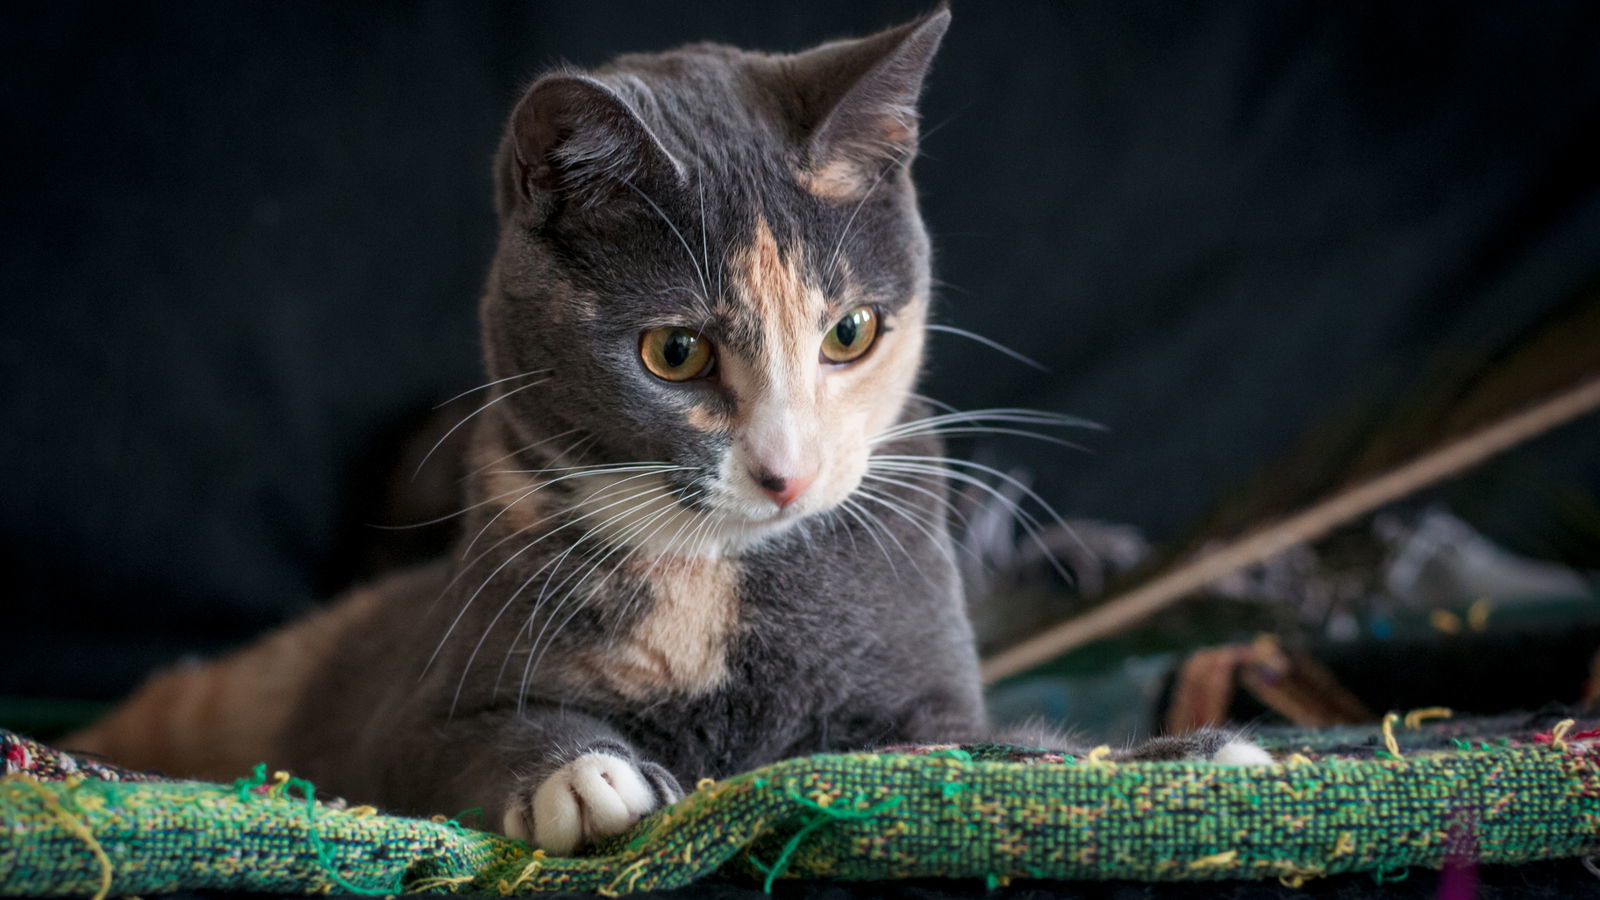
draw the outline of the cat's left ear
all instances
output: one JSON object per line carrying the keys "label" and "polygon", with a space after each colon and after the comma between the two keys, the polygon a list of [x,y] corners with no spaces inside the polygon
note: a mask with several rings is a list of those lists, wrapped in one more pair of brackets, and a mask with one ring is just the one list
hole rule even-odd
{"label": "cat's left ear", "polygon": [[918,135],[917,100],[932,59],[951,20],[947,6],[919,19],[862,39],[833,42],[789,58],[790,73],[797,88],[808,131],[802,180],[813,193],[841,198],[861,195],[878,178],[884,167],[906,161],[915,153]]}

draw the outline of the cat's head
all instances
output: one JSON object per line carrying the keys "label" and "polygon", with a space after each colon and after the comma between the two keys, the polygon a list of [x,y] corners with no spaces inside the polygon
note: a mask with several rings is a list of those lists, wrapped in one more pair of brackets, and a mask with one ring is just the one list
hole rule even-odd
{"label": "cat's head", "polygon": [[662,543],[667,535],[697,534],[723,549],[774,533],[842,503],[861,482],[873,441],[901,417],[921,364],[930,281],[928,244],[908,173],[918,138],[916,103],[925,72],[950,19],[944,10],[861,40],[839,41],[794,55],[757,54],[711,44],[623,58],[595,71],[557,71],[536,81],[514,110],[497,161],[497,202],[503,230],[482,313],[489,378],[502,380],[494,412],[507,436],[501,454],[561,434],[555,465],[656,463],[676,468],[635,468],[573,481],[590,500],[591,513],[634,543]]}

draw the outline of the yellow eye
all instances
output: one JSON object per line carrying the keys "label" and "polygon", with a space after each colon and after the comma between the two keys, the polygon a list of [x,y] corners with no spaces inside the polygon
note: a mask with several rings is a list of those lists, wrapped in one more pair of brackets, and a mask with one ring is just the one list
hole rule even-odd
{"label": "yellow eye", "polygon": [[680,327],[663,327],[646,332],[641,339],[640,356],[650,372],[661,379],[672,382],[682,382],[709,374],[714,360],[711,342],[695,331]]}
{"label": "yellow eye", "polygon": [[873,344],[879,332],[879,318],[873,306],[860,306],[849,312],[826,333],[822,345],[822,355],[828,362],[845,363],[860,358]]}

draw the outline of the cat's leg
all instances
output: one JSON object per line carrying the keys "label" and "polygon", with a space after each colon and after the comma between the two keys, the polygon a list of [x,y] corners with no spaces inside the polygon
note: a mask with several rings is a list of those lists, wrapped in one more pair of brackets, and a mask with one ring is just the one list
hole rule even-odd
{"label": "cat's leg", "polygon": [[506,799],[501,819],[503,832],[557,856],[569,854],[578,848],[624,832],[646,814],[682,798],[683,792],[675,777],[662,766],[640,758],[627,744],[610,740],[577,741],[568,752],[551,755],[542,765],[533,768],[516,781]]}
{"label": "cat's leg", "polygon": [[429,808],[451,809],[475,804],[508,835],[560,856],[627,830],[643,816],[684,796],[678,781],[667,769],[639,753],[619,731],[599,718],[555,707],[534,707],[519,713],[495,712],[438,728],[424,754],[432,759],[423,765],[458,767],[447,780],[448,795],[433,794],[417,801]]}
{"label": "cat's leg", "polygon": [[1271,764],[1274,760],[1265,749],[1236,731],[1217,728],[1201,728],[1186,734],[1152,738],[1132,748],[1111,754],[1113,759],[1124,761],[1207,761],[1227,765],[1245,766]]}
{"label": "cat's leg", "polygon": [[[1215,728],[1202,728],[1183,735],[1151,738],[1133,747],[1112,752],[1110,758],[1119,761],[1204,761],[1227,765],[1256,765],[1271,764],[1274,760],[1266,750],[1237,731]],[[1051,750],[1082,756],[1092,751],[1092,745],[1064,734],[1041,722],[1028,722],[1001,730],[995,737],[998,742]]]}

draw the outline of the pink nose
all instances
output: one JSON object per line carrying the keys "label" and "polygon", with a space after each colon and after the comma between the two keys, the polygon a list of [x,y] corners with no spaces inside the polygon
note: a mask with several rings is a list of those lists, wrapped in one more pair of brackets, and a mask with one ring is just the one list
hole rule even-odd
{"label": "pink nose", "polygon": [[761,488],[777,505],[780,509],[786,507],[806,491],[815,477],[811,475],[799,477],[774,474],[763,470],[751,472],[752,476]]}

